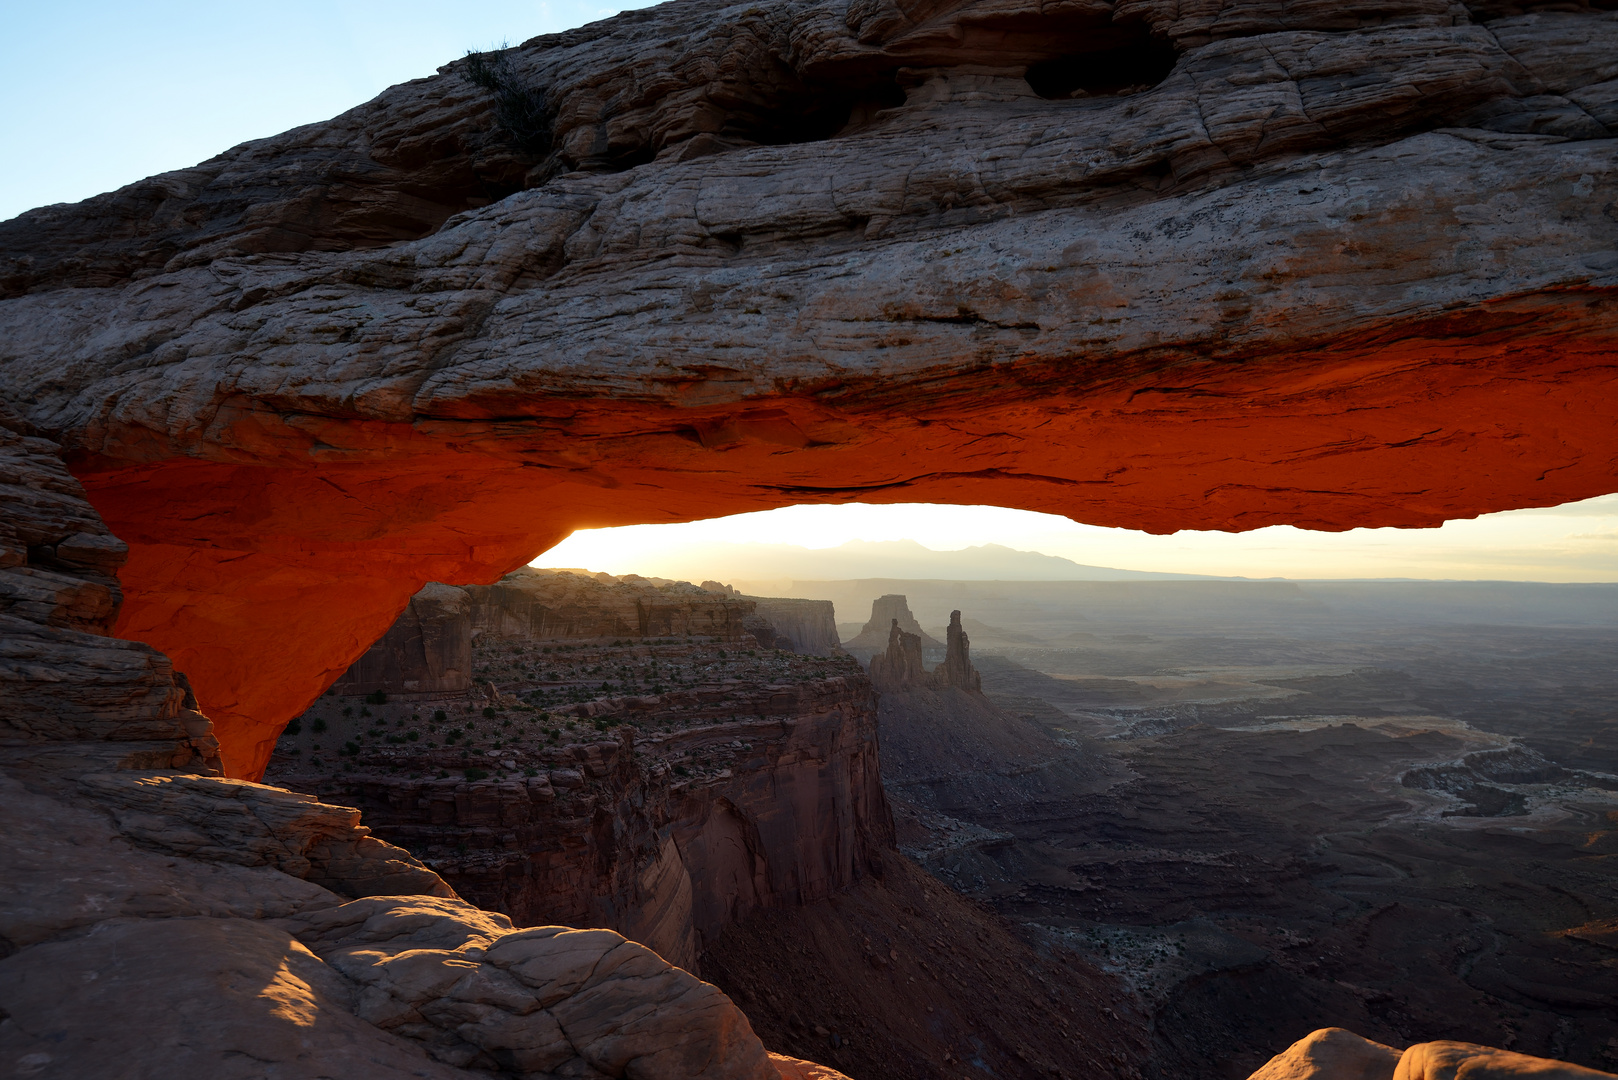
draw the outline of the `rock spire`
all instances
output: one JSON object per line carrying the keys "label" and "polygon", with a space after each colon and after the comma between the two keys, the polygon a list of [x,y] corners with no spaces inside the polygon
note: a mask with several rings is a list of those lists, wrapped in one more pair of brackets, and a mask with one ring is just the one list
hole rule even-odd
{"label": "rock spire", "polygon": [[[953,687],[976,693],[981,693],[981,677],[970,662],[969,639],[961,625],[961,611],[954,610],[947,633],[948,642],[945,662],[930,672],[925,669],[923,661],[923,636],[919,633],[910,633],[903,629],[897,617],[891,619],[886,651],[873,656],[870,663],[872,682],[880,692]],[[895,601],[908,614],[904,596],[888,596],[879,601]]]}
{"label": "rock spire", "polygon": [[961,611],[953,610],[947,632],[947,650],[945,663],[934,672],[943,684],[974,692],[981,692],[981,676],[972,666],[969,653],[970,641],[961,624]]}

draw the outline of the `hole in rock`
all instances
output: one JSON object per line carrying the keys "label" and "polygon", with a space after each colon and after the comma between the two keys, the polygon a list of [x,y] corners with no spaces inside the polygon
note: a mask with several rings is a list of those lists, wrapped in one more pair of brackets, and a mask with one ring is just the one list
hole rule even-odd
{"label": "hole in rock", "polygon": [[1121,94],[1147,89],[1160,83],[1173,70],[1178,54],[1167,42],[1152,38],[1143,32],[1125,44],[1107,49],[1069,54],[1031,64],[1027,70],[1026,78],[1031,88],[1043,98],[1052,99]]}
{"label": "hole in rock", "polygon": [[905,93],[889,72],[878,77],[830,85],[800,83],[790,74],[783,77],[796,84],[767,100],[735,103],[720,136],[724,138],[739,139],[766,145],[784,145],[819,141],[833,137],[846,128],[868,123],[878,111],[904,105]]}

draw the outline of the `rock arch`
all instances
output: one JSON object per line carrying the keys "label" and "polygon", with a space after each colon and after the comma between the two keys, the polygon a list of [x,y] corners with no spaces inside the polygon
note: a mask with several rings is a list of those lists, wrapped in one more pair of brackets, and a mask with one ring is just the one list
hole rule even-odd
{"label": "rock arch", "polygon": [[[1340,5],[1321,15],[1279,2],[1189,8],[1129,0],[1048,17],[1038,5],[795,2],[748,10],[714,32],[715,3],[692,0],[524,43],[502,69],[544,92],[554,116],[548,154],[502,142],[496,103],[455,64],[340,116],[72,207],[47,207],[0,225],[0,396],[57,445],[104,521],[130,547],[118,633],[167,652],[215,723],[228,773],[258,776],[278,730],[382,633],[424,581],[491,582],[578,527],[679,520],[809,501],[994,502],[1149,530],[1409,525],[1586,497],[1618,489],[1618,222],[1613,146],[1618,15],[1593,9],[1534,12],[1428,3]],[[1125,24],[1177,53],[1171,71],[1150,88],[1052,101],[1028,86],[1029,67],[1084,52]],[[758,116],[810,116],[817,86],[869,87],[840,130],[777,135]]]}

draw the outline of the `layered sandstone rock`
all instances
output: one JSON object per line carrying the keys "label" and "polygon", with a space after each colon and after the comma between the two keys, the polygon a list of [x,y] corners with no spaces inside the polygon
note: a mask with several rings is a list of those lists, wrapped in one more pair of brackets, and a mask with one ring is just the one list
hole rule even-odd
{"label": "layered sandstone rock", "polygon": [[507,575],[493,586],[459,588],[430,581],[412,597],[403,615],[330,688],[338,695],[391,695],[427,699],[464,694],[473,685],[473,641],[551,642],[613,638],[631,640],[699,637],[740,644],[750,640],[766,648],[823,655],[838,654],[833,606],[827,601],[745,598],[728,591],[638,577],[525,568]]}
{"label": "layered sandstone rock", "polygon": [[883,651],[890,646],[892,627],[896,625],[900,631],[916,638],[918,650],[945,648],[944,644],[939,642],[924,631],[911,613],[905,595],[889,594],[874,599],[870,617],[857,636],[843,644],[856,656]]}
{"label": "layered sandstone rock", "polygon": [[970,640],[963,627],[960,610],[953,610],[946,633],[947,643],[945,662],[934,673],[935,679],[943,686],[954,687],[971,692],[981,692],[981,676],[971,664],[970,653]]}
{"label": "layered sandstone rock", "polygon": [[1444,1041],[1415,1044],[1403,1052],[1334,1027],[1313,1032],[1275,1057],[1248,1080],[1531,1080],[1604,1080],[1612,1074],[1560,1062],[1462,1042]]}
{"label": "layered sandstone rock", "polygon": [[[871,680],[879,692],[894,693],[925,689],[954,688],[974,693],[981,693],[981,677],[970,661],[969,639],[961,625],[961,611],[954,610],[947,631],[948,643],[944,662],[929,672],[923,664],[923,640],[922,635],[904,632],[897,617],[891,621],[887,649],[870,659]],[[884,600],[897,599],[903,607],[904,597],[885,597]]]}
{"label": "layered sandstone rock", "polygon": [[[341,771],[314,747],[346,737],[343,720],[330,711],[333,732],[318,737],[307,730],[273,762],[270,775],[288,786],[358,803],[379,834],[424,856],[461,894],[522,924],[553,923],[614,928],[682,966],[693,967],[703,947],[757,908],[802,905],[855,884],[894,839],[878,761],[876,703],[869,684],[847,658],[830,664],[774,658],[761,678],[716,675],[655,694],[609,695],[536,713],[519,709],[448,734],[429,726],[424,739],[369,742],[359,735]],[[659,647],[655,658],[667,672],[677,657],[693,668],[725,651],[712,645]],[[568,654],[621,670],[635,658],[619,643]],[[375,708],[377,725],[407,705]],[[732,667],[759,663],[731,650]]]}
{"label": "layered sandstone rock", "polygon": [[766,622],[773,635],[771,646],[798,653],[828,656],[842,652],[837,632],[835,610],[832,601],[788,598],[746,597],[755,604],[755,614]]}
{"label": "layered sandstone rock", "polygon": [[[8,760],[56,779],[118,765],[211,767],[215,752],[230,776],[258,777],[279,730],[371,646],[426,581],[493,582],[578,526],[694,518],[814,499],[989,501],[1147,529],[1410,525],[1609,492],[1618,446],[1610,411],[1618,340],[1618,220],[1610,210],[1618,16],[1581,6],[1531,13],[1500,5],[1215,3],[965,4],[907,10],[875,0],[786,0],[768,7],[690,0],[548,38],[396,88],[349,113],[81,204],[46,208],[1,225],[0,391],[22,419],[5,424],[5,505],[25,522],[4,540]],[[471,954],[495,943],[486,916],[457,905],[442,943],[420,900],[365,901],[363,926],[336,921],[331,944],[356,964],[352,977],[257,917],[269,906],[301,921],[343,898],[267,866],[230,868],[136,849],[101,816],[75,818],[60,805],[39,812],[174,890],[118,887],[118,904],[83,884],[87,849],[19,820],[6,850],[63,905],[5,921],[4,1050],[42,1075],[86,1076],[126,1066],[133,1046],[180,1046],[207,1070],[438,1075],[442,1062],[639,1075],[771,1075],[738,1014],[642,952],[610,950],[663,1008],[644,1014],[603,986],[575,1039],[553,990]],[[398,1038],[345,1014],[375,987],[362,973],[418,951],[457,952],[428,958],[437,994],[404,997]],[[128,545],[117,646],[104,639],[120,542]],[[545,1012],[568,1037],[564,1048],[507,1019]],[[65,459],[108,527],[99,528],[61,466]],[[190,675],[195,705],[162,653]]]}
{"label": "layered sandstone rock", "polygon": [[618,576],[523,568],[506,575],[493,585],[468,587],[474,634],[530,641],[609,638],[650,638],[698,635],[736,642],[745,633],[744,618],[753,611],[750,602],[720,597],[683,581],[658,583],[634,575]]}
{"label": "layered sandstone rock", "polygon": [[372,644],[425,581],[492,582],[577,526],[693,518],[800,501],[864,499],[1003,503],[1144,529],[1409,525],[1608,492],[1618,445],[1611,419],[1618,225],[1609,208],[1617,14],[1575,4],[1542,11],[1421,1],[1325,6],[1242,0],[1187,6],[1142,0],[1062,6],[973,2],[910,10],[871,0],[783,0],[764,7],[685,0],[449,66],[347,113],[78,205],[43,208],[0,226],[0,361],[7,400],[62,443],[102,516],[131,548],[119,634],[163,648],[190,677],[234,776],[257,776],[279,729]]}
{"label": "layered sandstone rock", "polygon": [[146,645],[109,637],[123,597],[116,576],[128,548],[109,532],[62,461],[60,449],[0,402],[0,763],[41,765],[53,772],[71,773],[121,767],[188,767],[218,773],[221,764],[211,724],[165,656]]}
{"label": "layered sandstone rock", "polygon": [[348,695],[382,693],[433,695],[462,693],[472,686],[472,639],[473,605],[465,590],[430,581],[412,597],[403,614],[331,687],[334,693]]}

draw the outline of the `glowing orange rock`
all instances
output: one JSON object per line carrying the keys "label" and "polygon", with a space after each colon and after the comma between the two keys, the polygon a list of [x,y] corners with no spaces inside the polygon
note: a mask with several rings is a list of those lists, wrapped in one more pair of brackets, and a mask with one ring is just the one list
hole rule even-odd
{"label": "glowing orange rock", "polygon": [[[257,777],[277,732],[388,626],[424,581],[491,582],[579,527],[672,521],[813,501],[998,503],[1146,530],[1409,525],[1599,495],[1618,487],[1618,239],[1607,93],[1618,22],[1598,11],[1548,12],[1474,26],[1460,7],[1413,1],[1393,22],[1385,3],[1312,9],[1258,0],[1240,18],[1180,17],[1177,4],[1079,5],[945,5],[917,13],[837,2],[748,11],[716,33],[720,7],[669,5],[582,33],[539,38],[505,55],[508,94],[545,91],[552,139],[508,131],[511,113],[458,63],[345,114],[75,207],[49,207],[0,225],[0,369],[7,399],[62,444],[95,505],[130,550],[119,633],[160,647],[189,675],[235,777]],[[1076,54],[1099,51],[1117,86],[1087,83]]]}

